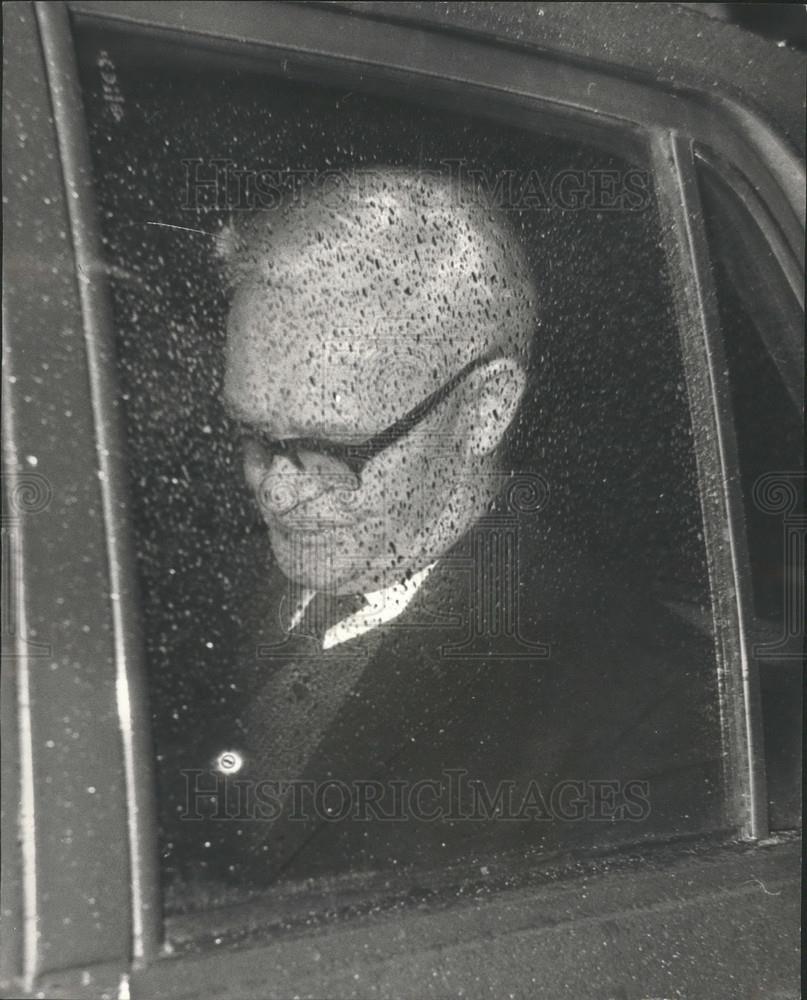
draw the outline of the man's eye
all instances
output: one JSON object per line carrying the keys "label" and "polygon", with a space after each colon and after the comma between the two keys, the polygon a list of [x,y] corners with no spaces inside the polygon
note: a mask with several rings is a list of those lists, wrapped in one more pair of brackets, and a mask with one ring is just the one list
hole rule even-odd
{"label": "man's eye", "polygon": [[283,442],[273,440],[271,437],[252,426],[246,425],[241,425],[238,430],[238,437],[241,443],[245,445],[251,443],[260,447],[264,450],[273,453],[283,448]]}
{"label": "man's eye", "polygon": [[266,456],[267,449],[259,437],[252,432],[245,431],[239,435],[239,443],[242,449],[247,449],[253,451],[257,451]]}
{"label": "man's eye", "polygon": [[245,455],[251,455],[255,460],[259,460],[265,464],[269,464],[272,460],[275,454],[275,450],[268,441],[262,438],[260,434],[256,434],[254,430],[245,429],[239,435],[239,445]]}

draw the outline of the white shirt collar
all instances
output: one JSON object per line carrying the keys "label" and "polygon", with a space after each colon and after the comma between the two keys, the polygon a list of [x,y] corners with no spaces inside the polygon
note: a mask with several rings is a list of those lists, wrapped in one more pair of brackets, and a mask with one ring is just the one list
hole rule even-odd
{"label": "white shirt collar", "polygon": [[[410,603],[436,564],[436,561],[412,575],[409,579],[364,595],[366,602],[365,606],[329,628],[323,637],[322,648],[327,649],[359,636],[380,625],[388,623],[398,617]],[[290,622],[289,629],[294,628],[300,621],[306,609],[316,594],[316,590],[307,590],[303,593]]]}

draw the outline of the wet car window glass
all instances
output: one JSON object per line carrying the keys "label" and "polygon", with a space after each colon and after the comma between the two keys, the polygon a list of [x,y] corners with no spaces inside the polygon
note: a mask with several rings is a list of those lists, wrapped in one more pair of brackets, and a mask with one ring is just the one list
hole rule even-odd
{"label": "wet car window glass", "polygon": [[755,614],[750,645],[759,667],[765,732],[771,829],[788,829],[800,826],[802,663],[804,620],[803,554],[804,550],[803,377],[803,314],[761,231],[742,203],[714,170],[703,164],[700,177],[706,227],[712,250],[713,270],[731,388]]}
{"label": "wet car window glass", "polygon": [[538,859],[723,829],[726,816],[712,618],[686,388],[651,179],[644,168],[589,146],[418,103],[415,91],[388,98],[283,79],[188,49],[86,31],[78,42],[107,273],[111,288],[157,765],[162,867],[169,911],[194,909],[316,876],[398,879],[401,885],[429,885],[429,874],[467,865],[476,873],[511,855]]}

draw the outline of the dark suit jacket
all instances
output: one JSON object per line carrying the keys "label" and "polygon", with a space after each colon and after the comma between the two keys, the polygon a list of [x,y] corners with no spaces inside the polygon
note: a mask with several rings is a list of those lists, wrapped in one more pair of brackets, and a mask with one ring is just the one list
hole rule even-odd
{"label": "dark suit jacket", "polygon": [[[348,871],[437,866],[452,860],[480,862],[503,850],[554,851],[689,833],[722,826],[721,763],[713,645],[710,637],[664,609],[623,567],[602,565],[574,548],[546,518],[522,514],[503,531],[500,522],[478,525],[442,558],[401,617],[323,653],[317,639],[285,635],[277,607],[287,588],[277,569],[256,578],[248,627],[240,631],[241,693],[189,755],[188,766],[204,768],[223,748],[238,749],[245,767],[227,782],[241,784],[230,804],[235,819],[212,818],[198,826],[198,837],[211,846],[200,852],[223,875],[254,882]],[[329,819],[302,799],[302,816],[291,815],[292,805],[270,788],[262,818],[249,818],[261,804],[248,799],[258,783],[291,779],[309,783],[308,789],[339,780],[354,794],[362,782],[377,782],[385,796],[377,810],[364,808],[342,817],[344,798],[333,784],[321,804],[337,807]],[[491,804],[502,781],[511,783],[516,812],[532,780],[539,787],[544,803],[517,818],[489,817],[468,818],[474,804],[467,781],[481,781]],[[463,771],[464,802],[454,809],[432,784],[423,790],[420,813],[391,818],[394,782],[405,792],[416,782],[447,783],[447,771]],[[610,809],[574,806],[574,787],[559,807],[551,793],[565,781],[593,783],[620,782]],[[619,809],[627,782],[647,782],[644,807]],[[425,817],[440,806],[442,816]]]}

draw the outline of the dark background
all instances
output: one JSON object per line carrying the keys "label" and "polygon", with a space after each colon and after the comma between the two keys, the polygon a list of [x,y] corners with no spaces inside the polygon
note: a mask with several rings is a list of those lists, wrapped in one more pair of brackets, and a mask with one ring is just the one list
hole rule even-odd
{"label": "dark background", "polygon": [[807,51],[807,11],[802,3],[766,3],[761,2],[732,4],[722,3],[686,3],[682,5],[714,18],[728,22],[775,41],[786,41],[788,45],[803,51]]}

